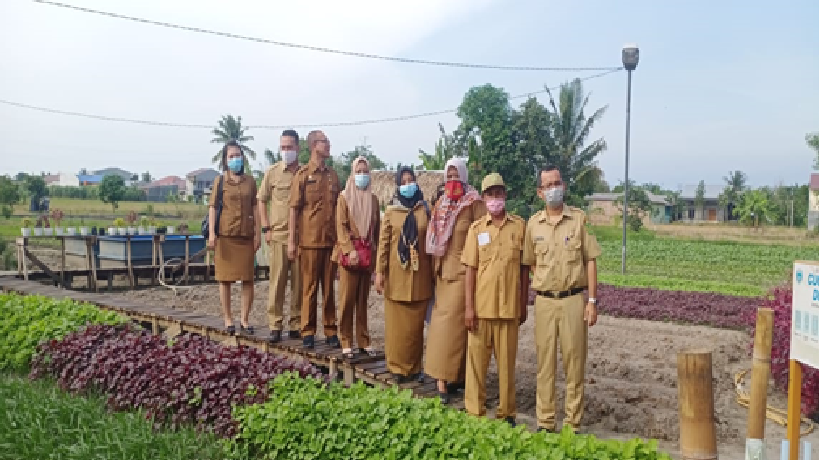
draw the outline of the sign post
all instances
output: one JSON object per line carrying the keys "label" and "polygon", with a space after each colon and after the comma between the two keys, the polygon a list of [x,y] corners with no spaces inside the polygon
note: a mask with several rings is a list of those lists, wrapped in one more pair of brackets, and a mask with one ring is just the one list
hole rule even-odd
{"label": "sign post", "polygon": [[789,460],[799,460],[801,417],[801,364],[819,369],[819,262],[796,261],[794,265],[790,352],[789,375],[787,432],[789,444]]}

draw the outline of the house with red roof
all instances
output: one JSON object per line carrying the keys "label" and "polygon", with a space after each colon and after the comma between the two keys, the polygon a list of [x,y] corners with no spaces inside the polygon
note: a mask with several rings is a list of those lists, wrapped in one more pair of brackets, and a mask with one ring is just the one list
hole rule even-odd
{"label": "house with red roof", "polygon": [[140,189],[145,191],[147,201],[162,202],[167,200],[169,196],[178,197],[185,194],[186,181],[178,176],[168,176],[139,186]]}

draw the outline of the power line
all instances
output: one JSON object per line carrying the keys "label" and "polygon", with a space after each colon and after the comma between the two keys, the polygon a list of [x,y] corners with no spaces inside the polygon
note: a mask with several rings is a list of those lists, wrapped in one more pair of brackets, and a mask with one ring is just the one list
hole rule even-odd
{"label": "power line", "polygon": [[[190,124],[114,117],[62,110],[31,105],[7,100],[0,99],[0,104],[8,105],[42,112],[80,117],[106,121],[120,122],[156,126],[185,128],[212,129],[215,125],[195,124]],[[287,125],[249,125],[245,128],[278,130],[283,129],[302,129],[359,126],[409,120],[434,116],[456,113],[458,108],[408,115],[375,119],[317,124]],[[538,90],[510,97],[510,100],[522,99],[538,94],[546,93],[547,91],[559,89],[559,86],[546,89]],[[578,79],[584,81],[597,78],[620,71],[622,69],[614,69]]]}
{"label": "power line", "polygon": [[151,20],[102,11],[46,0],[31,0],[38,3],[89,13],[151,25],[242,40],[279,46],[320,52],[347,56],[412,64],[479,69],[505,70],[512,71],[570,71],[574,72],[612,70],[622,67],[551,67],[529,66],[511,66],[440,61],[388,56],[359,52],[341,50],[295,43],[285,42],[218,31]]}

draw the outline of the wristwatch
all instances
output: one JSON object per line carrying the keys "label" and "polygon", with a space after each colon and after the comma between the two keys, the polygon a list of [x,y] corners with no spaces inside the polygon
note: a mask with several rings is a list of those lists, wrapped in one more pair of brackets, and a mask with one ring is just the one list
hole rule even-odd
{"label": "wristwatch", "polygon": [[262,233],[268,233],[266,232],[270,231],[270,227],[268,226],[264,227],[261,228]]}
{"label": "wristwatch", "polygon": [[596,305],[596,298],[592,297],[589,297],[588,300],[588,302]]}

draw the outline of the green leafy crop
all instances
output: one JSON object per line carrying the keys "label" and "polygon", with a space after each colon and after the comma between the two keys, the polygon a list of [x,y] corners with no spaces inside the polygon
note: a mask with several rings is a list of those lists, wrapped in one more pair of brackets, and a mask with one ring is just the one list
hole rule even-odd
{"label": "green leafy crop", "polygon": [[0,338],[0,370],[10,370],[21,371],[27,368],[38,344],[45,340],[59,339],[89,324],[105,324],[114,325],[126,323],[129,319],[114,312],[103,311],[93,305],[80,303],[67,299],[57,300],[41,296],[25,296],[14,294],[0,294]]}
{"label": "green leafy crop", "polygon": [[271,382],[271,397],[267,403],[234,408],[234,418],[240,423],[237,437],[226,442],[226,453],[236,459],[254,458],[271,459],[377,459],[381,460],[414,459],[587,459],[591,460],[620,459],[670,459],[669,455],[656,451],[656,441],[631,440],[627,442],[597,439],[592,436],[577,436],[566,430],[561,434],[530,433],[522,427],[513,428],[503,422],[475,417],[445,408],[435,399],[416,399],[407,391],[374,389],[359,383],[348,389],[337,382],[326,386],[317,380],[285,374]]}

